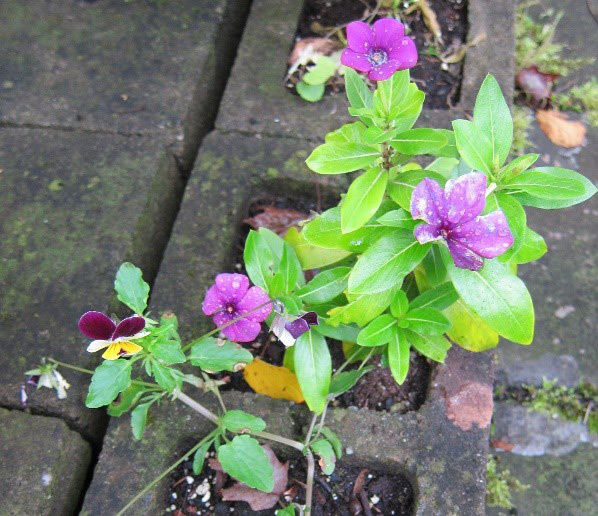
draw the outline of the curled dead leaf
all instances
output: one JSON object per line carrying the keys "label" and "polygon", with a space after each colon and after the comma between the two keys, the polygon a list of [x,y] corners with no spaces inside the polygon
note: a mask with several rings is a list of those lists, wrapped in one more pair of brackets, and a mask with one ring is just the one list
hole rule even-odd
{"label": "curled dead leaf", "polygon": [[442,31],[435,12],[432,8],[427,0],[417,0],[416,2],[404,11],[404,14],[409,14],[418,8],[422,15],[425,24],[432,34],[437,43],[443,44]]}
{"label": "curled dead leaf", "polygon": [[540,72],[538,68],[534,65],[520,70],[516,75],[516,83],[519,88],[536,102],[540,102],[548,100],[550,98],[554,81],[560,76],[556,74],[548,74]]}
{"label": "curled dead leaf", "polygon": [[315,37],[308,37],[310,38],[299,39],[295,44],[291,53],[288,58],[288,64],[293,66],[307,56],[312,56],[317,54],[322,55],[328,55],[334,51],[336,47],[335,43],[331,40],[327,38]]}
{"label": "curled dead leaf", "polygon": [[303,212],[291,209],[279,208],[272,206],[261,206],[257,208],[263,211],[252,217],[246,219],[243,221],[254,229],[258,229],[264,227],[276,233],[280,236],[284,236],[290,227],[299,227],[299,223],[309,218],[309,215]]}
{"label": "curled dead leaf", "polygon": [[564,114],[556,111],[548,110],[540,110],[536,112],[536,118],[540,127],[550,141],[556,145],[567,148],[573,148],[584,144],[586,135],[586,129],[583,123],[579,121],[572,121]]}

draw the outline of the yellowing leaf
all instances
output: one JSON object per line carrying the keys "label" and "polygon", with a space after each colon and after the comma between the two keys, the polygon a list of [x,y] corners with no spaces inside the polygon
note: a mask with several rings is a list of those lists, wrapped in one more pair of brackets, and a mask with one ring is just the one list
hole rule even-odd
{"label": "yellowing leaf", "polygon": [[255,392],[277,399],[283,399],[300,403],[304,402],[304,398],[299,385],[296,375],[286,368],[272,365],[258,359],[254,359],[251,363],[246,366],[243,371],[244,378],[246,381]]}
{"label": "yellowing leaf", "polygon": [[464,349],[475,352],[488,350],[497,346],[499,338],[498,334],[483,321],[460,299],[449,307],[443,311],[444,315],[448,318],[452,325],[451,329],[447,333],[448,337]]}
{"label": "yellowing leaf", "polygon": [[308,270],[323,267],[339,261],[351,254],[351,252],[341,249],[326,249],[314,246],[308,243],[305,239],[302,233],[298,231],[296,227],[291,227],[288,231],[284,238],[294,249],[301,264],[303,270]]}
{"label": "yellowing leaf", "polygon": [[586,137],[586,129],[583,123],[576,121],[567,120],[567,116],[562,113],[548,110],[540,110],[536,112],[536,118],[540,127],[550,141],[556,145],[567,148],[572,148],[584,144]]}

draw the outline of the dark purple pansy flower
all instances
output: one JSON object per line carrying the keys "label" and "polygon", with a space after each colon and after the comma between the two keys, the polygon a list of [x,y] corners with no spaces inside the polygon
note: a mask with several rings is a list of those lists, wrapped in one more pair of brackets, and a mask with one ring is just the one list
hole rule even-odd
{"label": "dark purple pansy flower", "polygon": [[392,76],[396,71],[411,68],[417,64],[418,55],[415,44],[411,38],[404,36],[404,26],[396,20],[391,18],[377,20],[372,27],[361,21],[352,22],[347,27],[347,39],[348,47],[341,53],[341,60],[342,64],[358,71],[368,73],[368,78],[373,81],[385,80]]}
{"label": "dark purple pansy flower", "polygon": [[[223,329],[222,333],[229,339],[236,342],[251,342],[257,337],[261,330],[261,324],[269,315],[272,309],[272,304],[266,304],[271,300],[268,296],[260,287],[254,286],[249,289],[249,279],[244,274],[225,274],[217,275],[214,285],[207,292],[202,305],[202,309],[205,315],[211,315],[215,324],[221,326],[251,311],[257,310]],[[260,305],[264,305],[260,309],[256,310]]]}
{"label": "dark purple pansy flower", "polygon": [[292,346],[298,337],[310,330],[310,327],[318,324],[318,315],[314,312],[308,312],[290,321],[282,314],[277,315],[272,324],[271,330],[286,347]]}
{"label": "dark purple pansy flower", "polygon": [[142,347],[129,341],[147,336],[149,332],[143,331],[145,326],[145,318],[138,316],[134,316],[123,319],[117,326],[108,316],[100,312],[94,311],[89,311],[82,316],[79,322],[79,329],[84,336],[94,339],[87,348],[87,352],[94,352],[105,348],[109,348],[103,353],[102,357],[107,360],[114,360],[122,356],[130,356],[142,350]]}
{"label": "dark purple pansy flower", "polygon": [[479,216],[484,208],[486,200],[486,186],[487,180],[485,174],[472,172],[456,179],[447,181],[444,191],[436,181],[426,178],[414,189],[411,199],[411,214],[414,219],[420,219],[428,223],[417,226],[414,231],[415,238],[422,244],[437,240],[444,240],[447,244],[456,266],[463,269],[478,270],[483,266],[483,258],[492,259],[506,252],[513,244],[513,237],[504,214],[500,209],[483,216]]}

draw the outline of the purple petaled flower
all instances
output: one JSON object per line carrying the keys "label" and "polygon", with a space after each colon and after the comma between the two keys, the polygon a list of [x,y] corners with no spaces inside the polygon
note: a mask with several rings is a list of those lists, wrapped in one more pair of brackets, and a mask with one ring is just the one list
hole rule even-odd
{"label": "purple petaled flower", "polygon": [[105,348],[109,348],[103,353],[102,357],[107,360],[115,360],[122,356],[130,356],[137,353],[144,348],[130,341],[147,336],[149,332],[143,331],[145,326],[145,318],[138,316],[132,316],[124,319],[117,325],[107,316],[101,312],[93,311],[89,311],[80,318],[79,325],[79,329],[84,336],[94,339],[87,348],[87,352],[94,352]]}
{"label": "purple petaled flower", "polygon": [[414,219],[420,219],[428,223],[417,226],[414,231],[415,238],[422,244],[437,240],[445,240],[456,266],[463,269],[478,270],[483,266],[483,258],[494,258],[506,252],[513,244],[513,237],[504,214],[500,209],[483,216],[479,216],[484,208],[486,200],[486,186],[487,180],[485,174],[473,172],[447,182],[444,192],[436,181],[428,179],[421,181],[413,192],[411,199],[411,214]]}
{"label": "purple petaled flower", "polygon": [[377,20],[372,27],[361,21],[352,22],[347,27],[347,37],[348,47],[341,53],[341,60],[342,64],[358,71],[368,73],[368,78],[373,81],[385,80],[392,76],[396,71],[411,68],[417,64],[418,56],[415,44],[411,38],[404,36],[404,26],[396,20],[391,18]]}
{"label": "purple petaled flower", "polygon": [[[261,330],[261,324],[269,315],[272,309],[269,296],[259,287],[255,286],[249,288],[249,279],[243,274],[219,274],[216,278],[215,283],[207,292],[202,305],[202,309],[205,315],[211,315],[215,324],[221,326],[247,313],[247,316],[222,329],[225,336],[232,341],[239,342],[251,342],[257,337]],[[249,314],[252,310],[256,310]]]}
{"label": "purple petaled flower", "polygon": [[292,346],[296,340],[300,336],[310,330],[310,327],[318,324],[318,315],[314,312],[308,312],[293,320],[289,321],[284,315],[277,315],[272,324],[271,330],[286,347]]}

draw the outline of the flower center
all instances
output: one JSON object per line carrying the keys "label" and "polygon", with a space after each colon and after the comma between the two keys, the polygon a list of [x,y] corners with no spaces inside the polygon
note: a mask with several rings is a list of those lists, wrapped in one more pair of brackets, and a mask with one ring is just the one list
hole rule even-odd
{"label": "flower center", "polygon": [[233,305],[229,305],[226,307],[226,311],[230,314],[231,314],[235,311],[235,307]]}
{"label": "flower center", "polygon": [[387,62],[388,58],[386,51],[379,49],[372,49],[368,55],[368,59],[373,66],[379,66]]}
{"label": "flower center", "polygon": [[443,228],[440,231],[441,236],[446,240],[447,238],[448,240],[449,233],[449,229]]}

